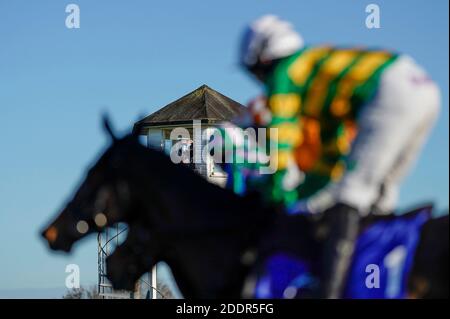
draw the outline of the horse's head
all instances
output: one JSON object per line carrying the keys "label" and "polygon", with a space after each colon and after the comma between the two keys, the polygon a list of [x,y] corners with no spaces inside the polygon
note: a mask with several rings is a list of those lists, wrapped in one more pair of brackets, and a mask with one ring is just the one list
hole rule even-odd
{"label": "horse's head", "polygon": [[138,177],[138,167],[130,167],[129,163],[134,157],[138,158],[141,150],[146,148],[138,143],[138,131],[119,139],[114,134],[107,118],[105,116],[104,121],[105,128],[112,140],[112,144],[89,171],[83,182],[67,205],[50,225],[46,227],[42,234],[53,250],[69,251],[74,243],[89,234],[100,231],[119,222],[127,222],[133,219],[133,213],[139,202],[133,199],[135,192],[130,188],[140,183],[129,183]]}
{"label": "horse's head", "polygon": [[[107,260],[107,275],[115,289],[132,289],[135,281],[158,261],[165,261],[171,268],[181,291],[187,296],[195,297],[228,296],[239,296],[243,281],[252,264],[244,256],[257,247],[261,235],[273,219],[274,214],[261,208],[260,201],[250,197],[241,197],[210,183],[187,167],[174,164],[164,153],[142,146],[138,140],[139,127],[135,127],[133,133],[120,139],[115,137],[107,120],[104,120],[105,127],[112,139],[112,144],[89,171],[86,178],[67,205],[51,224],[42,233],[53,250],[69,251],[75,242],[91,233],[100,232],[105,228],[118,223],[126,223],[130,228],[126,239]],[[203,196],[199,201],[198,193]]]}
{"label": "horse's head", "polygon": [[124,242],[117,247],[112,254],[106,258],[106,262],[107,276],[114,288],[120,290],[133,290],[136,282],[142,275],[150,270],[156,264],[158,255],[160,251],[160,240],[157,235],[146,227],[137,222],[129,225],[127,237]]}

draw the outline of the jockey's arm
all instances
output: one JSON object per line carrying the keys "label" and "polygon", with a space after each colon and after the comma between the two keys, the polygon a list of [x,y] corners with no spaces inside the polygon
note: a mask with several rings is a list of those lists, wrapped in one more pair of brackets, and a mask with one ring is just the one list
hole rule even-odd
{"label": "jockey's arm", "polygon": [[293,202],[297,199],[297,194],[290,180],[291,176],[289,172],[290,168],[297,169],[294,156],[294,149],[301,143],[302,135],[299,118],[301,106],[301,97],[299,93],[294,90],[288,75],[286,72],[274,72],[273,78],[269,82],[267,86],[267,106],[270,110],[271,116],[268,127],[277,129],[277,133],[274,137],[269,133],[270,142],[276,146],[278,152],[272,152],[272,156],[271,160],[277,163],[277,169],[271,178],[271,192],[272,200],[278,203],[289,204]]}

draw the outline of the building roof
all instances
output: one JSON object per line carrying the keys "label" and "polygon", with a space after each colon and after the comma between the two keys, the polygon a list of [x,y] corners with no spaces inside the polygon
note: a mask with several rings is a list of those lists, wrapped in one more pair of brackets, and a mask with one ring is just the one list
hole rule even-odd
{"label": "building roof", "polygon": [[207,86],[203,85],[197,89],[174,101],[139,121],[135,123],[135,127],[142,124],[145,131],[147,127],[183,124],[192,124],[192,120],[200,120],[204,123],[208,123],[212,124],[217,122],[230,120],[245,111],[245,107],[239,103]]}

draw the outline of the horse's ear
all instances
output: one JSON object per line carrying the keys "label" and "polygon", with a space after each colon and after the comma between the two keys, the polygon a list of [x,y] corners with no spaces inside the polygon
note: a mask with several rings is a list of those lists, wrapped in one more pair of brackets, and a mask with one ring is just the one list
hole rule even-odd
{"label": "horse's ear", "polygon": [[113,141],[116,141],[117,139],[117,138],[112,128],[111,122],[109,118],[108,114],[104,113],[102,117],[103,124],[104,128]]}
{"label": "horse's ear", "polygon": [[141,120],[134,124],[132,131],[132,135],[136,138],[140,138],[139,137],[145,125],[143,120]]}

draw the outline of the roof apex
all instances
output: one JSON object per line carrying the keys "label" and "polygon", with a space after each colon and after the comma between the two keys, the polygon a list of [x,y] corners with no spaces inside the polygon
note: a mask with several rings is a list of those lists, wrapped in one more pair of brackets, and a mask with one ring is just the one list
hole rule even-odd
{"label": "roof apex", "polygon": [[230,120],[245,111],[245,107],[239,103],[209,87],[205,83],[196,89],[142,119],[135,124],[139,124],[145,127],[171,125],[169,124],[184,122],[188,123],[194,120],[206,120],[209,122],[217,122]]}

